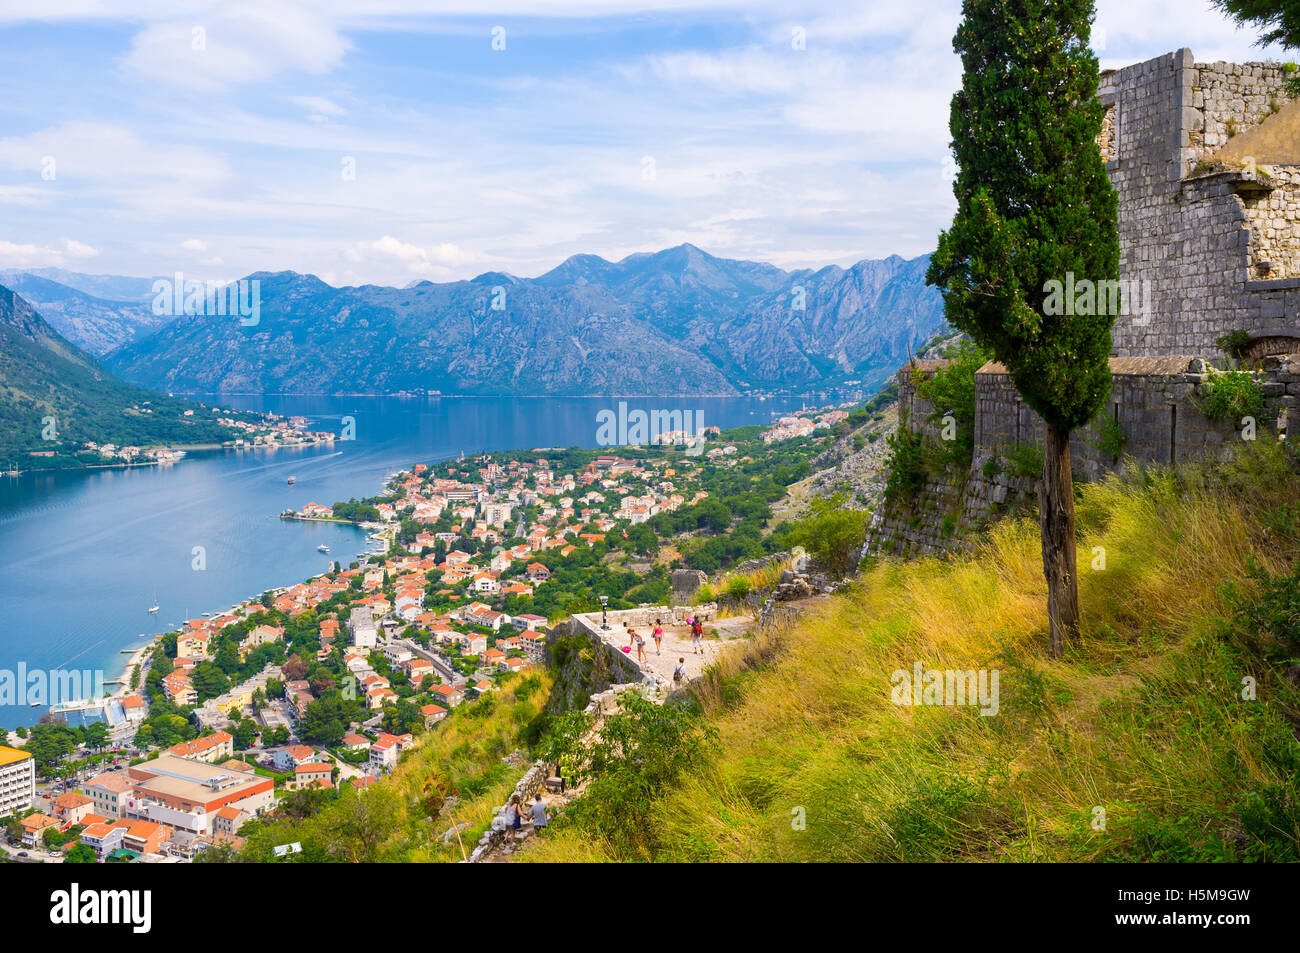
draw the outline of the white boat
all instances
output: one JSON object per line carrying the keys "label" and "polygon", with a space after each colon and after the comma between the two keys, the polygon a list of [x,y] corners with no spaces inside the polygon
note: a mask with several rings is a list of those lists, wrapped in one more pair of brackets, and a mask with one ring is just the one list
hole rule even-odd
{"label": "white boat", "polygon": [[322,553],[329,553],[330,551],[329,546],[322,544],[317,547],[318,551]]}
{"label": "white boat", "polygon": [[154,605],[147,610],[151,614],[155,614],[159,612],[160,608],[159,603],[158,605],[156,594],[155,595],[155,601]]}

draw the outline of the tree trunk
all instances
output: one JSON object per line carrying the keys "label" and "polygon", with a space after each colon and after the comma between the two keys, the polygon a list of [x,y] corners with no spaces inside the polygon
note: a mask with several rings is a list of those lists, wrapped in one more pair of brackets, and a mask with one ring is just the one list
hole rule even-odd
{"label": "tree trunk", "polygon": [[1074,506],[1069,439],[1069,431],[1048,424],[1044,456],[1044,469],[1038,492],[1044,574],[1048,585],[1048,606],[1050,637],[1050,650],[1052,657],[1061,657],[1066,642],[1075,642],[1078,638],[1079,615]]}

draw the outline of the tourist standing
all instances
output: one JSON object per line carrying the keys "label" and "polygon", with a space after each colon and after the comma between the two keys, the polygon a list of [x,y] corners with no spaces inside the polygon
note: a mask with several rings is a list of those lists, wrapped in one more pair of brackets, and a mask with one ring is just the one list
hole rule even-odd
{"label": "tourist standing", "polygon": [[703,654],[702,641],[702,626],[701,621],[697,616],[692,620],[691,627],[691,640],[693,651],[698,654]]}
{"label": "tourist standing", "polygon": [[685,679],[686,675],[685,661],[684,657],[679,657],[679,663],[675,668],[673,674],[673,680],[675,687],[680,687]]}
{"label": "tourist standing", "polygon": [[664,632],[661,620],[657,619],[652,634],[654,640],[656,645],[656,655],[662,655],[662,643]]}
{"label": "tourist standing", "polygon": [[542,794],[539,790],[535,796],[535,800],[530,809],[530,813],[535,831],[539,832],[547,826],[549,819],[546,811],[546,807],[542,799]]}
{"label": "tourist standing", "polygon": [[645,640],[640,634],[634,632],[633,637],[637,652],[638,662],[643,664],[648,661],[645,649]]}

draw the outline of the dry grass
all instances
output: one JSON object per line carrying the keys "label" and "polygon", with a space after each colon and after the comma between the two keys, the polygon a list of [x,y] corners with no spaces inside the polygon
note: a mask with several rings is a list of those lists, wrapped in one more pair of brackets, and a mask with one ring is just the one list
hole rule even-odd
{"label": "dry grass", "polygon": [[[346,783],[339,799],[323,805],[315,814],[298,821],[281,819],[260,825],[243,852],[248,859],[267,861],[273,845],[298,841],[304,845],[303,859],[311,862],[331,860],[357,862],[386,861],[419,862],[463,860],[489,825],[495,808],[504,802],[525,769],[503,762],[503,758],[523,747],[522,730],[539,714],[553,683],[549,673],[530,671],[529,675],[508,679],[500,689],[475,702],[458,707],[452,716],[420,736],[420,747],[403,759],[395,771],[358,795]],[[445,843],[442,835],[459,822],[470,826]],[[448,794],[457,798],[451,807],[443,803]]]}
{"label": "dry grass", "polygon": [[[1251,560],[1274,574],[1288,570],[1300,550],[1295,535],[1268,529],[1260,514],[1300,505],[1300,480],[1273,448],[1262,448],[1217,469],[1141,473],[1082,487],[1078,511],[1083,639],[1059,661],[1046,657],[1045,586],[1036,521],[998,523],[978,552],[950,560],[882,561],[783,636],[764,638],[723,658],[697,695],[720,731],[723,752],[708,769],[665,794],[657,811],[676,860],[1076,860],[1155,857],[1221,859],[1244,855],[1255,837],[1243,803],[1265,802],[1281,791],[1294,819],[1293,789],[1300,750],[1288,720],[1298,715],[1280,676],[1267,696],[1261,686],[1278,674],[1221,634],[1234,607],[1222,584],[1231,580],[1248,587]],[[981,717],[975,708],[893,705],[890,675],[919,661],[926,669],[999,669],[1001,708],[995,717]],[[579,832],[557,832],[536,858],[581,859],[584,848]],[[1264,704],[1244,703],[1238,693],[1245,674],[1259,678]],[[1280,838],[1264,855],[1297,838],[1293,821],[1282,820]],[[1097,809],[1105,809],[1105,830],[1092,828]]]}

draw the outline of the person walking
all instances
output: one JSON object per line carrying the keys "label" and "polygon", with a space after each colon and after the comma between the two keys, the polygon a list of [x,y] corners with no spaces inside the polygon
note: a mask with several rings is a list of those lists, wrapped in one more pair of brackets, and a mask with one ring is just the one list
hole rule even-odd
{"label": "person walking", "polygon": [[701,621],[697,616],[692,620],[691,629],[691,640],[693,651],[698,654],[703,654],[702,641],[702,626]]}
{"label": "person walking", "polygon": [[679,657],[679,663],[675,668],[673,674],[674,687],[680,687],[684,681],[686,676],[685,660],[684,657]]}
{"label": "person walking", "polygon": [[655,627],[652,631],[652,636],[656,645],[656,655],[662,655],[662,643],[664,632],[661,620],[656,619]]}
{"label": "person walking", "polygon": [[507,805],[505,813],[505,820],[508,828],[518,832],[521,828],[522,823],[520,799],[516,793],[511,798]]}
{"label": "person walking", "polygon": [[530,813],[535,832],[539,832],[546,827],[549,822],[545,804],[542,799],[542,794],[539,790],[535,796],[535,801],[530,807]]}
{"label": "person walking", "polygon": [[645,649],[645,640],[639,633],[633,632],[633,639],[636,649],[638,662],[643,664],[648,661]]}

